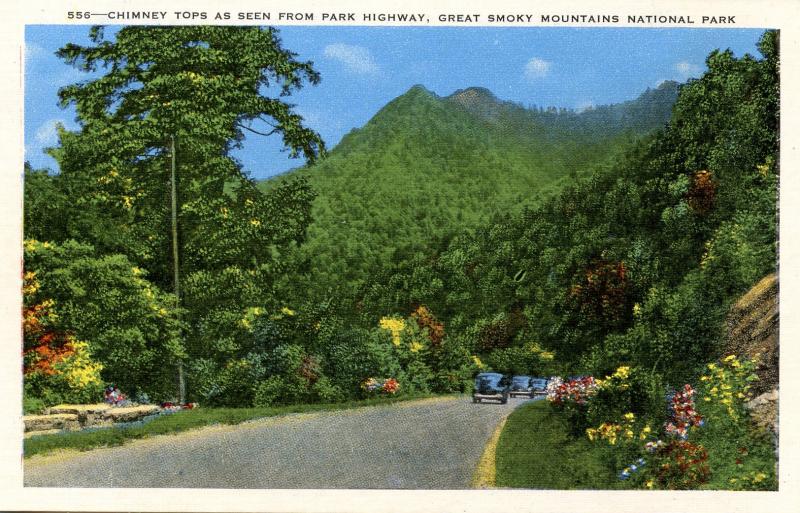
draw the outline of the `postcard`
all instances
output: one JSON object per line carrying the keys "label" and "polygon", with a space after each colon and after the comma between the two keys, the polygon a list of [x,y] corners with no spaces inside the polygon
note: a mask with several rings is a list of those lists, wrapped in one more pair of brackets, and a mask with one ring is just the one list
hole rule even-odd
{"label": "postcard", "polygon": [[761,7],[732,2],[565,4],[411,2],[403,6],[354,1],[238,3],[84,1],[65,6],[36,1],[11,9],[5,21],[7,124],[4,224],[2,425],[3,510],[207,511],[559,511],[788,510],[796,503],[796,351],[790,342],[797,331],[796,215],[797,23],[785,1]]}

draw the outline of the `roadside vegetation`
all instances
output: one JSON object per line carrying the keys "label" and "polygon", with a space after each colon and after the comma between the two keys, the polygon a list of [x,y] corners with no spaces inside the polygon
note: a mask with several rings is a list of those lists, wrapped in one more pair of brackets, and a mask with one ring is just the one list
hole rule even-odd
{"label": "roadside vegetation", "polygon": [[552,384],[546,401],[523,406],[509,416],[497,447],[496,485],[500,487],[547,489],[658,489],[678,490],[697,489],[777,490],[777,462],[773,440],[769,432],[756,428],[744,405],[752,382],[756,380],[754,361],[741,361],[731,354],[718,362],[708,364],[697,391],[688,383],[665,398],[657,395],[662,388],[653,389],[650,380],[627,367],[620,367],[613,375],[600,379],[585,377]]}

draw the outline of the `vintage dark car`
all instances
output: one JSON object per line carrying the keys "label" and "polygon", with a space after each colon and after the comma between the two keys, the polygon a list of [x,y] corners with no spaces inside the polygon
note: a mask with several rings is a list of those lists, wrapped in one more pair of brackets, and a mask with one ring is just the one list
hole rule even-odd
{"label": "vintage dark car", "polygon": [[512,376],[509,394],[510,397],[521,396],[533,397],[534,393],[531,387],[531,376],[522,375]]}
{"label": "vintage dark car", "polygon": [[541,394],[546,394],[547,392],[548,379],[544,378],[531,378],[530,385],[534,395]]}
{"label": "vintage dark car", "polygon": [[509,394],[511,397],[522,396],[533,398],[537,395],[545,394],[548,381],[547,379],[522,375],[512,377]]}
{"label": "vintage dark car", "polygon": [[510,389],[510,380],[502,374],[498,373],[481,373],[476,376],[472,396],[473,403],[481,402],[486,399],[496,400],[503,404],[507,403]]}

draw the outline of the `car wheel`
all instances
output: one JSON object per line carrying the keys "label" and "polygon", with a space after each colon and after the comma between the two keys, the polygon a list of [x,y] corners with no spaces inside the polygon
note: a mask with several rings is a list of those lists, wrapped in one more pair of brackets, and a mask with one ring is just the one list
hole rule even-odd
{"label": "car wheel", "polygon": [[473,403],[478,403],[479,400],[477,399],[479,398],[473,397],[472,400]]}

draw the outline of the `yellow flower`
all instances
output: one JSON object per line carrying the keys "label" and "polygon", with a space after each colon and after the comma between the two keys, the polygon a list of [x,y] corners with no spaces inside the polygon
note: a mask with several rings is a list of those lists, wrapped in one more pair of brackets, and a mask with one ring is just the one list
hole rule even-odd
{"label": "yellow flower", "polygon": [[613,376],[622,379],[626,379],[629,375],[630,367],[626,366],[620,366],[615,372]]}
{"label": "yellow flower", "polygon": [[405,320],[393,318],[385,317],[380,320],[379,325],[382,329],[386,330],[391,332],[392,337],[392,341],[395,346],[399,346],[401,342],[401,334],[405,327]]}
{"label": "yellow flower", "polygon": [[624,419],[628,421],[633,421],[635,418],[635,414],[631,412],[624,414]]}
{"label": "yellow flower", "polygon": [[646,488],[651,489],[652,489],[654,485],[654,481],[652,478],[645,483]]}
{"label": "yellow flower", "polygon": [[732,354],[722,360],[725,362],[730,362],[736,360],[736,356]]}
{"label": "yellow flower", "polygon": [[625,432],[626,438],[631,439],[634,437],[634,433],[632,430],[628,429]]}
{"label": "yellow flower", "polygon": [[472,357],[471,357],[474,363],[479,369],[483,369],[484,367],[484,365],[478,356],[472,355]]}
{"label": "yellow flower", "polygon": [[261,224],[261,222],[257,219],[251,219],[250,222],[250,224],[256,227],[260,226]]}
{"label": "yellow flower", "polygon": [[715,364],[713,363],[709,363],[707,366],[708,369],[711,370],[715,370],[717,368]]}
{"label": "yellow flower", "polygon": [[295,315],[295,311],[294,311],[289,308],[285,306],[281,308],[281,313],[288,316],[293,316]]}
{"label": "yellow flower", "polygon": [[410,347],[410,351],[415,353],[420,351],[420,350],[424,348],[423,344],[415,340],[411,342]]}

